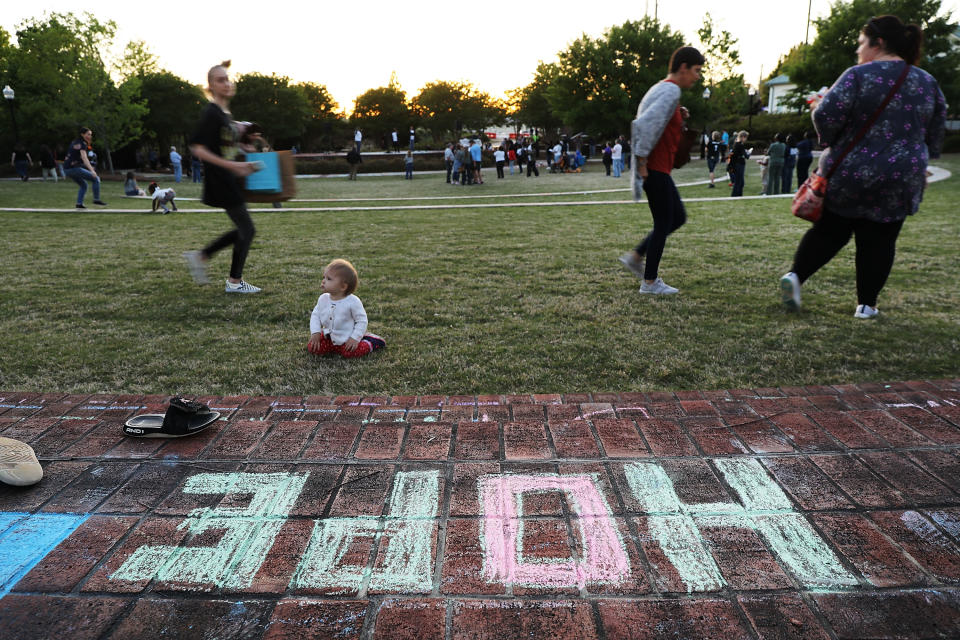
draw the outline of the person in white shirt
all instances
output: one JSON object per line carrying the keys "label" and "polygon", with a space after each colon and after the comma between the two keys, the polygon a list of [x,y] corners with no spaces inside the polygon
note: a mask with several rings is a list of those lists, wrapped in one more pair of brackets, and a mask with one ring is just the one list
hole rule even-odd
{"label": "person in white shirt", "polygon": [[562,147],[561,143],[557,142],[554,147],[551,148],[551,152],[553,156],[553,163],[551,169],[552,172],[556,172],[561,171],[562,167],[561,165]]}
{"label": "person in white shirt", "polygon": [[173,188],[160,189],[156,182],[152,182],[148,187],[148,192],[152,197],[152,207],[151,211],[155,212],[160,208],[165,215],[170,212],[166,205],[169,203],[172,207],[174,211],[178,211],[174,200],[176,193]]}
{"label": "person in white shirt", "polygon": [[494,152],[494,157],[498,179],[504,178],[504,165],[506,157],[506,153],[501,145]]}
{"label": "person in white shirt", "polygon": [[357,153],[360,153],[362,140],[362,132],[360,128],[355,129],[355,135],[354,137]]}
{"label": "person in white shirt", "polygon": [[314,355],[338,354],[345,358],[359,358],[385,346],[385,341],[377,335],[365,333],[368,321],[362,302],[353,294],[359,282],[357,271],[349,261],[336,258],[325,267],[321,283],[322,294],[311,314],[310,323],[311,335],[306,349]]}
{"label": "person in white shirt", "polygon": [[619,140],[617,140],[612,149],[613,176],[617,178],[621,176],[623,169],[622,150],[622,146]]}

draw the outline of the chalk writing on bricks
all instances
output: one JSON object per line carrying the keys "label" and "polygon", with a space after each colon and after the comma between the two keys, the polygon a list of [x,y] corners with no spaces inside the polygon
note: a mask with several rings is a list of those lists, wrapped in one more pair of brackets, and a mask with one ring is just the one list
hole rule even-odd
{"label": "chalk writing on bricks", "polygon": [[[485,555],[484,571],[488,582],[534,586],[573,586],[584,587],[586,583],[618,583],[630,575],[630,567],[624,544],[618,533],[610,510],[598,488],[594,477],[587,475],[492,475],[479,479],[479,493],[484,516],[482,532]],[[565,494],[579,534],[581,557],[570,560],[546,560],[527,556],[523,549],[524,529],[523,496],[548,491],[559,491]]]}
{"label": "chalk writing on bricks", "polygon": [[[490,474],[477,479],[484,578],[490,583],[547,588],[623,583],[631,577],[631,565],[624,539],[602,490],[599,478],[590,474]],[[712,462],[740,502],[683,503],[666,471],[658,463],[638,462],[624,465],[627,486],[646,515],[651,537],[675,568],[688,592],[722,590],[726,584],[699,527],[738,527],[754,529],[786,568],[808,589],[839,589],[859,584],[756,459],[716,459]],[[427,593],[432,590],[441,488],[439,471],[397,472],[385,515],[315,519],[309,543],[291,579],[291,589],[320,589],[331,595],[352,593],[364,587],[378,592]],[[114,580],[159,580],[197,586],[240,589],[250,586],[305,485],[307,473],[204,473],[187,479],[184,493],[224,495],[219,507],[195,509],[179,526],[194,536],[213,530],[224,532],[214,546],[145,545],[139,548],[110,576]],[[525,548],[524,501],[543,493],[563,494],[569,514],[571,551],[566,558],[538,557],[536,549]],[[376,562],[368,562],[368,554],[353,561],[349,550],[359,538],[380,541]]]}
{"label": "chalk writing on bricks", "polygon": [[859,582],[845,568],[804,517],[794,511],[788,498],[781,489],[766,473],[762,465],[756,459],[717,459],[713,462],[743,503],[704,503],[688,505],[681,502],[670,479],[660,466],[652,463],[632,463],[625,467],[628,485],[649,517],[651,533],[679,573],[689,592],[718,590],[726,584],[699,531],[698,524],[709,526],[750,527],[764,538],[771,549],[805,586],[812,589],[831,589],[856,586]]}
{"label": "chalk writing on bricks", "polygon": [[[389,502],[389,514],[382,519],[375,517],[331,518],[316,521],[309,546],[291,582],[291,586],[297,588],[326,588],[333,594],[349,592],[360,588],[365,578],[369,577],[369,589],[410,593],[429,593],[432,588],[432,546],[437,527],[436,518],[439,502],[439,471],[422,472],[399,472]],[[369,572],[365,565],[349,565],[342,562],[345,553],[356,537],[372,537],[379,533],[387,546],[382,565]]]}
{"label": "chalk writing on bricks", "polygon": [[207,473],[189,477],[183,489],[184,493],[205,494],[252,495],[250,501],[244,506],[221,506],[194,510],[180,526],[195,535],[211,530],[223,530],[224,534],[216,546],[206,547],[143,546],[137,549],[111,577],[120,580],[139,580],[145,577],[154,577],[163,581],[206,584],[212,584],[220,588],[245,588],[251,584],[303,487],[309,474],[267,473]]}

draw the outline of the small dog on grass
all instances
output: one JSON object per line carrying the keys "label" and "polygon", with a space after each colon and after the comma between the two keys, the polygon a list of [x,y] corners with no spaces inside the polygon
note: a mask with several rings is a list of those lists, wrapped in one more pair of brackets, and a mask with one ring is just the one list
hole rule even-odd
{"label": "small dog on grass", "polygon": [[151,182],[148,188],[148,192],[152,197],[152,207],[151,211],[154,212],[161,208],[163,214],[167,214],[170,212],[166,205],[169,203],[172,207],[173,211],[178,211],[174,200],[176,193],[173,188],[160,189],[156,182]]}

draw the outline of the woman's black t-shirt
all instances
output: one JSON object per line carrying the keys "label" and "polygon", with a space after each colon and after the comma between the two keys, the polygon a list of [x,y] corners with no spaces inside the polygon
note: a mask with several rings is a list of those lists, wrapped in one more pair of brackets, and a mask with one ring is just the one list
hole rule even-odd
{"label": "woman's black t-shirt", "polygon": [[86,141],[81,138],[79,138],[71,142],[64,165],[64,169],[77,168],[85,168],[81,156],[88,151]]}
{"label": "woman's black t-shirt", "polygon": [[[237,131],[230,117],[217,105],[211,102],[206,105],[201,113],[199,121],[188,143],[202,145],[215,154],[227,160],[234,161],[238,159],[239,152]],[[241,180],[235,174],[219,166],[204,162],[204,176],[203,201],[206,205],[227,208],[244,202]]]}
{"label": "woman's black t-shirt", "polygon": [[745,167],[746,159],[750,156],[744,144],[740,142],[736,142],[733,147],[730,160],[729,165],[733,167]]}

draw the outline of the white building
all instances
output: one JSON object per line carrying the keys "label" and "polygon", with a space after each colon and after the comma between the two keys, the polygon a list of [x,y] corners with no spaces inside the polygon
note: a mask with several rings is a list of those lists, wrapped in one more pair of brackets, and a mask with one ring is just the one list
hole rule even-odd
{"label": "white building", "polygon": [[793,111],[785,102],[787,93],[798,86],[790,81],[789,76],[782,74],[773,78],[765,83],[769,90],[768,104],[766,109],[768,113],[785,113]]}

